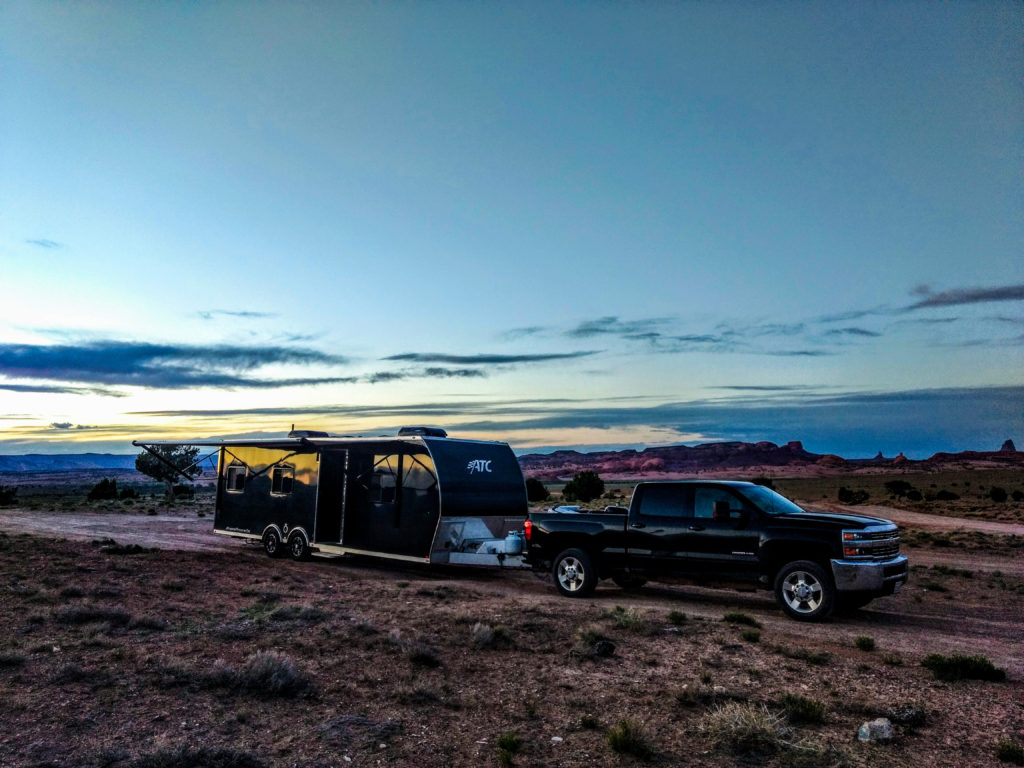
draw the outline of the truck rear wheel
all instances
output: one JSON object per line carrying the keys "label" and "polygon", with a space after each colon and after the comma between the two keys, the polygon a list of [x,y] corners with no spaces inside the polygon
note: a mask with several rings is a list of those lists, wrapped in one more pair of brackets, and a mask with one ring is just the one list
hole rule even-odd
{"label": "truck rear wheel", "polygon": [[589,554],[583,550],[574,548],[565,550],[555,558],[552,570],[555,586],[562,595],[569,597],[587,597],[595,590],[598,581],[596,571],[591,561]]}
{"label": "truck rear wheel", "polygon": [[776,576],[774,590],[777,602],[787,615],[799,621],[819,621],[825,619],[832,613],[835,603],[835,589],[831,578],[819,564],[811,561],[794,561],[783,566]]}

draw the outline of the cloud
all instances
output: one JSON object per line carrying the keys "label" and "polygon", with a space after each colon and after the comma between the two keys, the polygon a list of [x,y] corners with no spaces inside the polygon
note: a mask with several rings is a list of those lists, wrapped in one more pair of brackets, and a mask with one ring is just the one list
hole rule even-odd
{"label": "cloud", "polygon": [[64,247],[63,243],[47,239],[30,239],[25,241],[27,244],[46,249],[59,249]]}
{"label": "cloud", "polygon": [[382,358],[386,361],[432,363],[440,363],[456,365],[497,365],[530,363],[574,359],[596,355],[597,350],[566,353],[529,354],[508,355],[492,354],[458,355],[438,353],[406,353],[394,355]]}
{"label": "cloud", "polygon": [[847,328],[830,329],[824,334],[827,336],[854,336],[874,338],[881,337],[882,333],[857,327],[845,327]]}
{"label": "cloud", "polygon": [[79,431],[85,431],[97,429],[97,427],[84,425],[76,425],[69,422],[54,422],[49,425],[51,429],[59,431],[66,431],[70,430]]}
{"label": "cloud", "polygon": [[278,346],[250,347],[219,345],[206,347],[106,340],[74,345],[68,344],[52,345],[0,344],[0,374],[10,379],[29,379],[94,384],[108,386],[129,386],[176,389],[192,387],[247,388],[265,388],[355,381],[353,377],[306,377],[275,379],[261,379],[246,374],[269,365],[311,366],[316,365],[338,365],[347,362],[346,358],[310,349]]}
{"label": "cloud", "polygon": [[499,334],[499,338],[508,341],[512,341],[527,337],[538,335],[550,330],[543,326],[528,326],[525,327],[510,329]]}
{"label": "cloud", "polygon": [[222,316],[247,319],[256,319],[273,318],[279,316],[275,313],[271,313],[252,311],[211,310],[197,312],[199,317],[205,320],[211,320]]}
{"label": "cloud", "polygon": [[566,332],[567,336],[575,338],[585,338],[603,335],[612,335],[627,337],[645,336],[665,324],[667,320],[663,318],[654,318],[631,321],[620,321],[617,316],[607,316],[582,322],[578,326]]}
{"label": "cloud", "polygon": [[925,297],[907,308],[912,310],[933,307],[941,307],[1002,301],[1017,301],[1024,300],[1024,284],[1012,285],[988,288],[960,288],[933,294],[928,286],[918,286],[912,293]]}
{"label": "cloud", "polygon": [[81,387],[50,385],[22,384],[11,384],[0,381],[0,390],[31,394],[64,394],[87,395],[97,395],[113,397],[124,397],[123,393],[108,388],[98,387]]}

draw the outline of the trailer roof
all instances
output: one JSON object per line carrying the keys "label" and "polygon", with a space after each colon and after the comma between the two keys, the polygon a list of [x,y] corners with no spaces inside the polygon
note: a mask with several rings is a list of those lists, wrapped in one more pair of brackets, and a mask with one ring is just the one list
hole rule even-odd
{"label": "trailer roof", "polygon": [[457,438],[416,435],[380,435],[374,436],[291,437],[205,440],[133,440],[132,445],[137,447],[154,446],[244,447],[275,448],[295,450],[305,448],[317,449],[361,443],[401,442],[454,441],[464,443],[504,444],[498,441],[486,441]]}

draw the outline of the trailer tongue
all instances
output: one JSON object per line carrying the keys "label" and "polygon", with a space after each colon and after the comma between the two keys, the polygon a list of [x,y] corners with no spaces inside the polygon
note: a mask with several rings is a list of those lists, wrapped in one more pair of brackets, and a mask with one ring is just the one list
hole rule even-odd
{"label": "trailer tongue", "polygon": [[516,457],[506,443],[453,439],[437,428],[405,428],[397,437],[332,437],[320,432],[293,432],[285,438],[208,441],[136,441],[132,443],[160,457],[162,447],[186,445],[211,448],[217,460],[217,493],[214,532],[261,542],[268,555],[304,559],[309,555],[363,555],[427,563],[524,567],[521,530],[528,511],[525,484]]}

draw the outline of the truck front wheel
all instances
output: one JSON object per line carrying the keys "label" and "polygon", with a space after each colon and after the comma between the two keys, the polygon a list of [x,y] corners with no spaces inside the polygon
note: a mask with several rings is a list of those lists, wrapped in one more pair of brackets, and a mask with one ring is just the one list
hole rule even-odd
{"label": "truck front wheel", "polygon": [[595,590],[598,581],[596,571],[587,552],[574,548],[565,550],[555,558],[552,570],[554,580],[556,587],[561,594],[568,597],[587,597]]}
{"label": "truck front wheel", "polygon": [[819,564],[811,561],[794,561],[783,566],[776,575],[774,589],[776,600],[787,615],[799,621],[819,621],[825,619],[832,613],[835,603],[835,589],[831,578]]}

